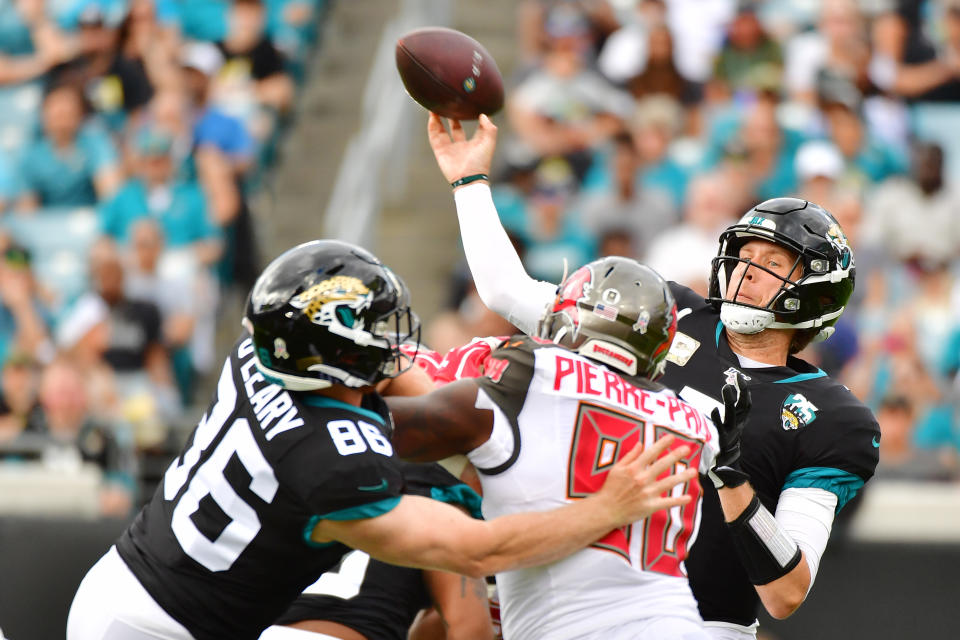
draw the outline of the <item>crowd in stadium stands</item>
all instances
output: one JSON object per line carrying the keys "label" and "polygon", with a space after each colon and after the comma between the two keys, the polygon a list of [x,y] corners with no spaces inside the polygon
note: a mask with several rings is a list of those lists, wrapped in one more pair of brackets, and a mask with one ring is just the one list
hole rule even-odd
{"label": "crowd in stadium stands", "polygon": [[[566,258],[571,268],[607,253],[630,255],[645,261],[669,278],[706,293],[710,265],[720,231],[759,201],[790,194],[822,204],[839,219],[857,255],[857,290],[833,337],[801,354],[848,385],[877,415],[882,431],[879,478],[957,481],[960,426],[960,137],[960,3],[956,0],[801,1],[673,0],[526,0],[518,4],[519,63],[508,84],[499,173],[494,179],[494,198],[503,223],[519,245],[529,274],[559,282]],[[450,309],[426,334],[432,347],[442,350],[486,331],[508,332],[482,309],[466,278],[458,277]]]}
{"label": "crowd in stadium stands", "polygon": [[28,464],[68,470],[92,464],[104,471],[98,510],[104,515],[127,516],[148,494],[180,442],[185,409],[193,404],[197,380],[215,366],[214,335],[218,305],[224,291],[246,292],[258,270],[249,201],[271,164],[325,10],[325,0],[11,0],[0,3],[0,465]]}
{"label": "crowd in stadium stands", "polygon": [[[830,340],[802,354],[850,386],[877,414],[883,433],[878,477],[956,481],[960,474],[960,137],[960,0],[766,0],[524,0],[517,4],[518,60],[508,86],[495,204],[533,276],[558,282],[565,260],[574,267],[601,255],[631,255],[704,294],[719,232],[760,199],[794,194],[826,206],[841,222],[857,254],[856,295]],[[0,3],[0,452],[3,464],[37,460],[59,468],[91,463],[105,471],[100,512],[122,516],[146,496],[179,443],[172,429],[192,402],[197,379],[217,364],[213,338],[219,299],[231,287],[245,292],[258,270],[248,200],[271,164],[323,14],[324,0],[12,0]],[[426,341],[440,352],[477,336],[509,334],[511,327],[484,307],[462,269],[449,308],[430,325]]]}

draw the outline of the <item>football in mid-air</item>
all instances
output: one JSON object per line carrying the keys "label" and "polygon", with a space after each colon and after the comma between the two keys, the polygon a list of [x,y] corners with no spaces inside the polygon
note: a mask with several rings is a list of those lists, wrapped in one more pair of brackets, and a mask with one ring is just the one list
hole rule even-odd
{"label": "football in mid-air", "polygon": [[398,71],[408,94],[423,107],[444,117],[460,120],[477,119],[480,114],[491,115],[502,108],[504,97],[503,80],[495,61],[486,49],[474,39],[460,31],[441,27],[427,27],[410,31],[398,39],[395,52]]}

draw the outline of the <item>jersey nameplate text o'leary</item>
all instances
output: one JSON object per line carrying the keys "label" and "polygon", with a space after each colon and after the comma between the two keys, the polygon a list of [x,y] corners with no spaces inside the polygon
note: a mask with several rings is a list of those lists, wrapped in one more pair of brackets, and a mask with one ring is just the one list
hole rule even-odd
{"label": "jersey nameplate text o'leary", "polygon": [[269,441],[282,432],[302,426],[304,423],[288,392],[276,385],[268,382],[256,368],[252,339],[248,338],[239,345],[237,355],[243,359],[239,367],[243,382],[243,386],[260,427],[265,433],[265,438]]}

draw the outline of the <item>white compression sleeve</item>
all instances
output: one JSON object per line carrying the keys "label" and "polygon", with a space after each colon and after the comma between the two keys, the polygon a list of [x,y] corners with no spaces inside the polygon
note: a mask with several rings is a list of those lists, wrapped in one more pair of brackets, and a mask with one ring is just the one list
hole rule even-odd
{"label": "white compression sleeve", "polygon": [[473,184],[457,190],[454,194],[464,250],[478,293],[486,306],[506,319],[524,333],[530,335],[534,334],[546,306],[555,298],[557,285],[533,279],[526,272],[498,217],[489,186],[485,184]]}
{"label": "white compression sleeve", "polygon": [[826,547],[831,530],[838,499],[836,495],[826,490],[813,488],[789,488],[781,493],[776,510],[776,520],[780,525],[793,539],[803,552],[810,571],[810,582],[808,594],[813,585],[822,555]]}

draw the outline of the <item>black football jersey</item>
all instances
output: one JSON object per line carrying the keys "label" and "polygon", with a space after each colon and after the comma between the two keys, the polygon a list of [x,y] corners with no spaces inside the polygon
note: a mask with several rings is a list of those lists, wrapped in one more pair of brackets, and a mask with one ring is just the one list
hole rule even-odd
{"label": "black football jersey", "polygon": [[[405,640],[410,626],[419,611],[433,604],[420,570],[387,564],[371,558],[362,551],[353,551],[347,555],[335,569],[326,573],[305,591],[274,624],[287,624],[304,620],[322,620],[335,622],[356,630],[369,640]],[[475,517],[479,517],[480,496],[437,464],[420,464],[400,462],[404,480],[403,493],[429,497],[467,508]]]}
{"label": "black football jersey", "polygon": [[349,548],[339,543],[316,544],[308,537],[319,519],[356,519],[384,514],[399,503],[403,480],[388,437],[390,430],[389,415],[381,398],[373,394],[360,408],[319,395],[290,392],[266,381],[255,367],[252,341],[246,335],[237,342],[224,365],[213,401],[180,455],[171,464],[150,504],[146,505],[116,544],[120,555],[157,603],[199,639],[254,639],[319,575],[336,565]]}
{"label": "black football jersey", "polygon": [[[727,342],[719,313],[698,294],[675,283],[670,284],[678,306],[678,332],[670,351],[663,382],[690,403],[709,413],[711,406],[722,406],[720,391],[731,369],[745,373],[753,405],[742,439],[742,465],[765,508],[774,514],[780,493],[787,488],[820,488],[838,495],[838,512],[873,474],[878,461],[880,429],[873,415],[849,390],[817,368],[792,356],[784,367],[743,368]],[[759,599],[739,561],[725,524],[718,497],[711,482],[704,482],[703,513],[699,535],[686,562],[691,586],[704,620],[730,622],[747,626],[755,622]]]}

